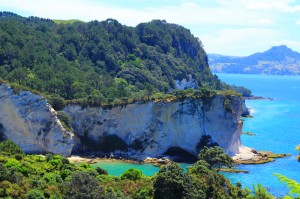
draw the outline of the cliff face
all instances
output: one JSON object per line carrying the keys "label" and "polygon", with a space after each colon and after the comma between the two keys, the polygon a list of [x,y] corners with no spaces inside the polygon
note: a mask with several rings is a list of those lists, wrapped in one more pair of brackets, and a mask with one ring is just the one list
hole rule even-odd
{"label": "cliff face", "polygon": [[150,102],[130,104],[122,107],[118,106],[110,108],[96,107],[90,107],[84,108],[77,105],[68,105],[63,109],[73,120],[72,125],[74,134],[68,131],[64,128],[56,117],[56,113],[46,101],[41,96],[25,91],[21,91],[16,95],[11,88],[6,85],[0,85],[0,137],[15,141],[26,153],[45,153],[50,152],[68,156],[72,153],[81,152],[87,152],[91,150],[101,151],[106,147],[107,152],[120,149],[122,154],[141,159],[147,157],[156,157],[165,154],[168,150],[176,148],[195,156],[198,152],[197,146],[200,142],[203,136],[211,136],[211,141],[216,142],[229,154],[233,155],[239,152],[240,138],[242,123],[239,121],[242,110],[243,101],[239,98],[233,96],[229,97],[231,102],[229,107],[225,107],[225,101],[227,98],[221,95],[206,99],[186,99],[181,101],[165,102]]}
{"label": "cliff face", "polygon": [[57,120],[56,113],[46,101],[45,99],[38,95],[33,94],[27,91],[21,91],[17,94],[14,94],[13,89],[4,84],[0,86],[0,119],[1,135],[3,138],[11,140],[17,143],[25,153],[45,153],[50,152],[67,156],[70,155],[74,144],[73,134],[62,127],[61,123]]}
{"label": "cliff face", "polygon": [[[197,147],[203,135],[210,135],[213,141],[218,143],[228,154],[233,155],[239,152],[241,128],[242,124],[239,120],[242,109],[242,101],[237,97],[231,97],[231,110],[229,111],[224,109],[224,105],[225,96],[218,95],[213,98],[205,100],[201,99],[186,99],[182,101],[172,102],[152,102],[130,104],[125,107],[114,107],[110,109],[99,107],[91,107],[85,108],[75,105],[67,105],[64,110],[73,118],[73,128],[75,133],[83,140],[88,140],[89,142],[100,143],[108,135],[115,135],[124,140],[129,148],[126,153],[134,157],[143,158],[148,156],[155,157],[163,155],[167,150],[175,147],[183,150],[194,156],[198,154]],[[75,147],[75,151],[85,148],[81,143]],[[139,143],[139,149],[132,147],[135,143]]]}

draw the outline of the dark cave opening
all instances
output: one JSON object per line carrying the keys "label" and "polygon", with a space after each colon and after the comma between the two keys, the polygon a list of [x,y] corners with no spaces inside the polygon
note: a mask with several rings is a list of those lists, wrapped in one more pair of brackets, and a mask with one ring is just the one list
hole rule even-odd
{"label": "dark cave opening", "polygon": [[173,161],[177,162],[188,163],[194,163],[198,160],[196,156],[189,152],[179,147],[171,147],[162,155],[169,156]]}

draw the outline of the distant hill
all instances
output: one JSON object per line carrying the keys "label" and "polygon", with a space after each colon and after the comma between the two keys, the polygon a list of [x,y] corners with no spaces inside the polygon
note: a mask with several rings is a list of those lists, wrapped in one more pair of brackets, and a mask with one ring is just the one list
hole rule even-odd
{"label": "distant hill", "polygon": [[300,75],[300,53],[296,52],[284,45],[276,46],[264,52],[260,53],[256,53],[249,56],[244,57],[228,56],[213,54],[208,54],[210,69],[211,67],[212,72],[219,73],[230,73],[253,74],[259,74],[282,75]]}

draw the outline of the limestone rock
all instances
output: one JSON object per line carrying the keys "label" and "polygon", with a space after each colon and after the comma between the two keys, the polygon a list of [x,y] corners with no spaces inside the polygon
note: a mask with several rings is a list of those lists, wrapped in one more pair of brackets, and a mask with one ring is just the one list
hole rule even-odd
{"label": "limestone rock", "polygon": [[46,101],[43,97],[39,96],[27,91],[21,91],[15,95],[14,90],[7,85],[3,84],[0,87],[0,123],[2,127],[5,138],[16,142],[22,149],[25,153],[34,153],[38,154],[51,152],[57,154],[68,156],[71,154],[74,143],[73,134],[65,129],[63,127],[57,118],[56,113]]}
{"label": "limestone rock", "polygon": [[[210,135],[213,141],[218,143],[222,147],[226,153],[233,155],[239,152],[240,138],[242,123],[239,119],[242,111],[242,101],[239,97],[231,96],[231,112],[226,111],[223,105],[225,97],[220,94],[210,99],[186,99],[182,101],[165,102],[161,101],[157,102],[150,101],[145,103],[137,103],[109,108],[97,107],[91,107],[83,108],[77,105],[68,105],[63,109],[73,120],[72,126],[75,133],[80,137],[96,143],[102,136],[115,134],[126,142],[129,147],[137,140],[141,143],[142,148],[137,150],[129,148],[128,154],[139,159],[143,159],[147,157],[161,157],[170,147],[177,147],[182,149],[195,156],[198,154],[197,145],[203,135]],[[84,148],[83,144],[75,146],[77,149]]]}

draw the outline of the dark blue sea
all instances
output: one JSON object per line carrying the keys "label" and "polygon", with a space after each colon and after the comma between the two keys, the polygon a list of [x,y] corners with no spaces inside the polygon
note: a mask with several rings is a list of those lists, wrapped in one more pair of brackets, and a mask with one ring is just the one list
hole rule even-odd
{"label": "dark blue sea", "polygon": [[244,123],[243,132],[248,131],[257,134],[256,136],[242,135],[242,144],[246,146],[260,150],[268,150],[277,153],[288,153],[293,155],[287,158],[277,159],[274,162],[261,165],[249,165],[239,166],[238,169],[248,170],[249,174],[224,174],[233,182],[240,182],[251,189],[253,184],[261,183],[273,194],[280,196],[284,195],[289,191],[284,185],[280,184],[277,178],[272,174],[279,173],[300,182],[300,163],[295,159],[299,152],[295,150],[296,146],[300,143],[300,76],[280,76],[258,75],[224,74],[217,74],[221,80],[227,83],[237,85],[244,86],[252,90],[253,95],[273,98],[273,101],[267,100],[250,100],[246,101],[247,106],[253,109],[252,114],[255,118],[247,118]]}

